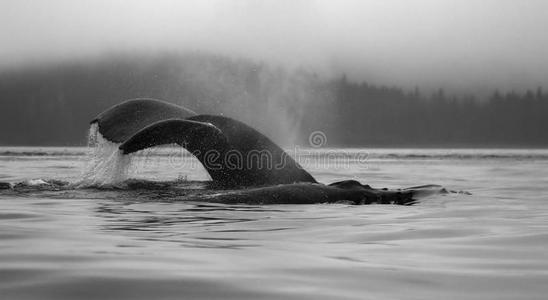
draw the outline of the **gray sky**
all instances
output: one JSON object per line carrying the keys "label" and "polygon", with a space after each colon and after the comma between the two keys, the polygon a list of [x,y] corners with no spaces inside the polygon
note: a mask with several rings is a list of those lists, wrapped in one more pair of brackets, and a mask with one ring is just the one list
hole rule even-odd
{"label": "gray sky", "polygon": [[164,51],[197,50],[240,56],[293,66],[303,65],[326,74],[346,73],[352,78],[379,84],[397,85],[410,88],[416,85],[423,87],[443,86],[451,90],[470,90],[475,91],[497,87],[503,90],[533,88],[540,85],[548,86],[548,0],[383,0],[373,1],[327,0],[323,1],[275,0],[208,1],[162,0],[0,0],[0,67],[4,68],[47,61],[91,57],[112,52],[152,53]]}

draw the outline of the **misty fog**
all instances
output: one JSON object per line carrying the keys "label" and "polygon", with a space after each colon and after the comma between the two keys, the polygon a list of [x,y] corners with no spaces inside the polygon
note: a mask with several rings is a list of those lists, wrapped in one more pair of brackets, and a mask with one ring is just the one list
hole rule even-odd
{"label": "misty fog", "polygon": [[351,78],[386,85],[395,85],[411,89],[415,86],[434,89],[441,87],[455,91],[520,90],[546,85],[548,79],[548,62],[545,58],[548,48],[548,35],[544,32],[548,24],[548,2],[540,0],[516,1],[509,0],[453,1],[444,0],[330,1],[281,1],[277,0],[257,1],[185,1],[163,0],[158,1],[136,0],[131,2],[116,0],[81,1],[63,0],[39,1],[4,0],[0,4],[0,41],[0,65],[14,67],[22,65],[81,58],[116,52],[132,54],[168,51],[200,50],[292,66],[303,66],[328,75],[348,74]]}
{"label": "misty fog", "polygon": [[548,35],[544,34],[548,23],[548,2],[497,0],[467,1],[430,0],[340,1],[215,1],[144,1],[75,1],[71,0],[27,1],[0,1],[0,58],[1,144],[82,144],[87,121],[102,110],[125,99],[140,97],[159,98],[189,107],[200,113],[226,114],[250,123],[283,144],[305,143],[309,131],[322,130],[329,134],[331,145],[548,145],[544,134],[547,95],[542,88],[548,86]]}

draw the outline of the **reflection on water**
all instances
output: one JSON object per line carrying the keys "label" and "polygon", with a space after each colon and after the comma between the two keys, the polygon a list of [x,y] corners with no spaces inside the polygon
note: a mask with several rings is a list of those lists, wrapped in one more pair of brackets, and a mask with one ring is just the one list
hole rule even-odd
{"label": "reflection on water", "polygon": [[[204,191],[204,186],[197,182],[180,183],[180,189],[164,190],[161,183],[149,183],[136,189],[31,189],[17,193],[13,191],[0,191],[0,299],[441,299],[544,299],[548,289],[548,198],[548,160],[537,158],[448,158],[438,155],[429,159],[405,157],[406,150],[392,150],[398,158],[389,158],[390,150],[382,149],[383,158],[372,158],[367,165],[344,170],[312,169],[312,173],[324,182],[355,178],[375,186],[399,187],[430,183],[441,184],[451,189],[471,191],[473,195],[451,194],[428,198],[413,206],[370,205],[356,206],[339,204],[254,206],[213,204],[179,201],[187,193]],[[28,160],[7,160],[0,167],[0,174],[10,182],[36,178],[77,179],[80,156],[43,156],[25,156]],[[175,180],[183,171],[160,165],[149,167],[136,177],[153,174],[155,180]]]}

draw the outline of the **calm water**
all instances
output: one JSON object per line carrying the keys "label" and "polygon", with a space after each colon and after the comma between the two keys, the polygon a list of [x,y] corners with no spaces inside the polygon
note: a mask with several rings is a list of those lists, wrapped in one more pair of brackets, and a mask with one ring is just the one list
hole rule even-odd
{"label": "calm water", "polygon": [[[172,197],[163,190],[135,191],[124,187],[64,189],[29,187],[18,192],[0,190],[0,299],[464,299],[546,299],[548,286],[548,150],[323,149],[307,152],[299,159],[319,181],[326,183],[353,178],[376,187],[396,188],[424,184],[440,184],[451,190],[468,192],[429,197],[414,206],[373,205],[355,206],[340,204],[252,206],[191,203]],[[86,148],[0,148],[0,181],[18,182],[34,179],[57,179],[75,182],[81,180]],[[205,171],[190,157],[173,153],[174,149],[161,149],[135,159],[129,172],[132,178],[182,182],[208,179]]]}

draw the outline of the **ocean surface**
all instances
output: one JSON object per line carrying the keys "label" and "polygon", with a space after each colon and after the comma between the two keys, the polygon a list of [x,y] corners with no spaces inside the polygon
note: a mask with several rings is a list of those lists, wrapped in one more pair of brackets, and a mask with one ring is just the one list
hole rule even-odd
{"label": "ocean surface", "polygon": [[[456,192],[424,198],[413,206],[327,204],[305,205],[227,205],[188,201],[169,192],[172,187],[198,186],[209,177],[196,160],[180,149],[167,147],[145,152],[120,165],[85,148],[45,148],[1,147],[0,152],[0,182],[20,183],[16,189],[0,190],[0,299],[410,299],[548,299],[548,150],[454,149],[287,149],[291,154],[322,183],[354,179],[374,187],[400,188],[425,184],[437,184]],[[127,184],[127,177],[142,184],[138,191]],[[97,167],[98,159],[107,163]]]}

